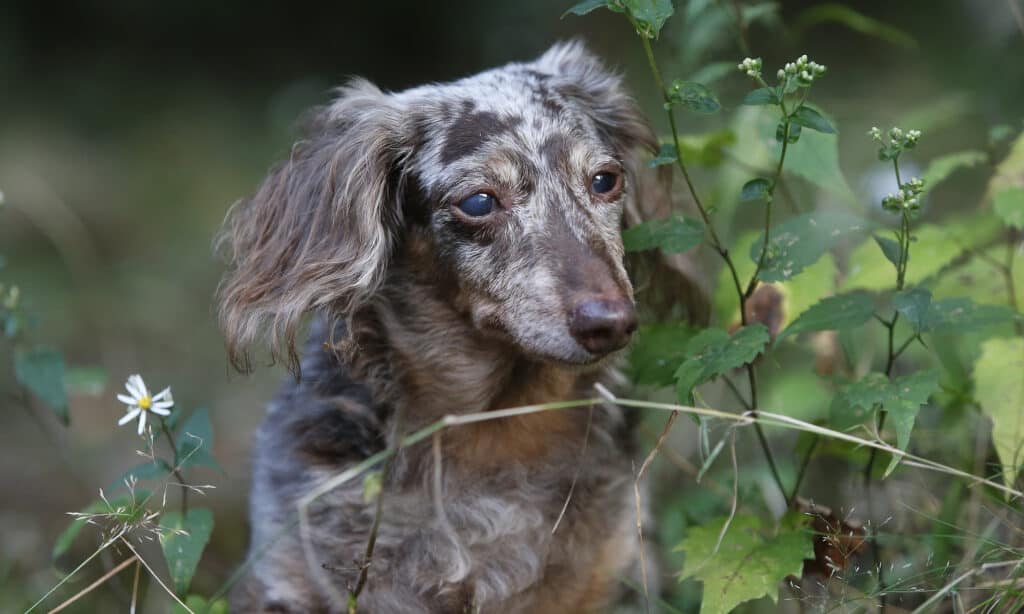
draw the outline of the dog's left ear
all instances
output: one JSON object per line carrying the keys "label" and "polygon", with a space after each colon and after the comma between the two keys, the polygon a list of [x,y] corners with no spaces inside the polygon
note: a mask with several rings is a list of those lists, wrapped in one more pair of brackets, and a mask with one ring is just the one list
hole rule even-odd
{"label": "dog's left ear", "polygon": [[[671,191],[672,167],[667,165],[651,169],[647,163],[659,149],[658,137],[636,102],[627,91],[621,76],[609,70],[578,41],[556,44],[536,61],[539,70],[552,74],[551,88],[576,108],[590,118],[603,136],[621,158],[628,174],[627,186],[630,196],[626,203],[623,219],[624,228],[649,220],[668,217],[674,210]],[[630,254],[628,262],[638,301],[662,316],[679,306],[686,318],[697,324],[705,324],[709,316],[709,303],[696,262],[689,254],[666,255],[659,251]]]}

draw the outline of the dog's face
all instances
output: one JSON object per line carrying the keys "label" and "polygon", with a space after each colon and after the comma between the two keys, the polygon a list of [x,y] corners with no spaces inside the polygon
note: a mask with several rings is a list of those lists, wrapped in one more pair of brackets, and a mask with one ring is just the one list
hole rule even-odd
{"label": "dog's face", "polygon": [[636,219],[645,199],[665,201],[668,193],[640,195],[641,173],[647,171],[641,151],[656,147],[655,137],[620,81],[578,44],[556,46],[533,63],[510,65],[449,84],[425,86],[388,95],[364,82],[354,83],[316,117],[308,140],[297,144],[288,163],[274,171],[255,196],[238,205],[229,217],[228,238],[232,242],[234,267],[221,289],[221,316],[233,357],[244,366],[244,349],[269,324],[276,353],[291,349],[298,317],[311,309],[327,308],[342,316],[352,313],[378,292],[396,266],[421,271],[444,287],[451,305],[481,332],[508,340],[530,357],[575,365],[592,364],[627,344],[636,326],[631,285],[624,266],[620,235],[624,212]]}

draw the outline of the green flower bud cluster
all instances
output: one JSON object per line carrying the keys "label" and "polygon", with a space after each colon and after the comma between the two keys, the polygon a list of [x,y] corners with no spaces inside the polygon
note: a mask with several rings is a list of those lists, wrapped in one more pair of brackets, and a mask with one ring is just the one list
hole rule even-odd
{"label": "green flower bud cluster", "polygon": [[737,68],[749,76],[756,79],[761,76],[762,62],[762,58],[748,58],[750,57],[744,59],[741,63],[737,65]]}
{"label": "green flower bud cluster", "polygon": [[777,70],[777,76],[780,82],[791,78],[795,78],[798,85],[802,87],[809,87],[817,77],[823,76],[827,70],[825,66],[809,60],[807,54],[802,55],[793,62],[788,63],[781,69]]}
{"label": "green flower bud cluster", "polygon": [[904,131],[897,127],[891,128],[885,136],[878,127],[873,127],[867,132],[870,137],[881,145],[878,152],[878,156],[880,160],[885,161],[891,160],[896,158],[905,150],[913,149],[917,145],[922,133],[918,130],[910,130]]}
{"label": "green flower bud cluster", "polygon": [[894,213],[908,212],[915,215],[920,209],[921,205],[921,195],[924,190],[924,181],[918,178],[914,178],[898,186],[901,187],[896,193],[887,195],[882,201],[882,207],[887,211]]}

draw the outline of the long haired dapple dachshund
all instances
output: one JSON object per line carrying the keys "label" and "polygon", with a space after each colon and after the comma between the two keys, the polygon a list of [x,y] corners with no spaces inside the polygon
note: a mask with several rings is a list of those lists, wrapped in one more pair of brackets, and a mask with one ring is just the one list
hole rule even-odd
{"label": "long haired dapple dachshund", "polygon": [[[238,612],[345,612],[347,597],[363,577],[357,610],[372,613],[468,612],[529,613],[601,612],[620,597],[621,578],[637,572],[639,551],[633,493],[632,419],[614,405],[540,412],[444,429],[438,456],[430,440],[401,449],[382,476],[383,505],[372,560],[363,561],[377,510],[360,477],[331,490],[308,507],[308,540],[294,528],[298,501],[318,485],[443,416],[594,397],[594,384],[617,385],[615,364],[637,327],[637,311],[620,233],[625,226],[670,213],[669,172],[647,167],[658,140],[617,74],[610,72],[579,43],[558,44],[531,63],[514,63],[457,81],[388,94],[359,79],[340,89],[332,103],[312,113],[305,139],[295,144],[287,161],[274,168],[255,194],[231,208],[223,234],[230,266],[219,291],[219,314],[231,359],[238,370],[250,371],[252,346],[264,340],[295,374],[272,403],[256,438],[251,503],[252,539],[248,570],[231,599]],[[684,261],[648,254],[640,269],[678,294],[658,296],[696,314],[704,310],[700,290]],[[302,357],[295,348],[301,330],[309,330]]]}

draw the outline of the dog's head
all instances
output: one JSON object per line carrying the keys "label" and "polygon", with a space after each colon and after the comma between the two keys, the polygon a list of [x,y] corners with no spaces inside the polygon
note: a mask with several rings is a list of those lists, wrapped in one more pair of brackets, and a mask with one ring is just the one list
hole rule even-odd
{"label": "dog's head", "polygon": [[404,275],[438,286],[449,304],[481,333],[504,338],[527,355],[542,360],[579,365],[591,364],[626,345],[637,325],[632,286],[626,272],[620,231],[624,223],[668,211],[668,181],[652,179],[645,163],[658,141],[618,76],[609,72],[577,42],[556,46],[532,63],[513,64],[448,84],[425,86],[390,95],[361,80],[342,89],[334,103],[317,112],[306,140],[296,144],[288,161],[273,171],[255,196],[238,204],[229,216],[225,236],[231,244],[231,268],[220,290],[220,314],[232,359],[239,368],[248,369],[247,348],[268,329],[274,354],[293,364],[295,331],[303,314],[320,308],[344,318],[365,305],[400,268]]}

